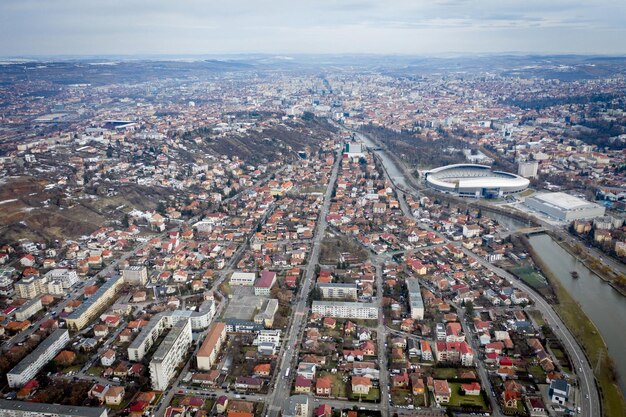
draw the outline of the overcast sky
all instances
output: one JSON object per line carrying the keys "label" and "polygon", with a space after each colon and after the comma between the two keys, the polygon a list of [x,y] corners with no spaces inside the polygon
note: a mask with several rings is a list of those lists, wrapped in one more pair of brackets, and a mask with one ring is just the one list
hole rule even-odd
{"label": "overcast sky", "polygon": [[425,54],[490,52],[626,54],[626,0],[313,0],[0,0],[0,56],[43,55],[152,54],[268,53],[275,54],[304,53],[352,53]]}

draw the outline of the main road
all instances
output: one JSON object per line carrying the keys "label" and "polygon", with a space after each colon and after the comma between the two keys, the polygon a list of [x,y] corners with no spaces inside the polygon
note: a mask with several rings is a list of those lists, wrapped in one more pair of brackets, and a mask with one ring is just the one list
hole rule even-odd
{"label": "main road", "polygon": [[[319,261],[321,244],[327,227],[326,217],[328,213],[334,188],[337,178],[341,157],[337,153],[333,166],[315,231],[311,252],[299,294],[292,315],[292,320],[288,335],[285,342],[282,356],[277,367],[275,384],[272,391],[268,396],[267,402],[268,408],[268,414],[272,417],[278,416],[285,400],[290,395],[291,387],[291,379],[295,373],[295,368],[297,360],[297,346],[302,334],[302,329],[308,315],[308,296],[315,277],[316,266]],[[284,378],[287,369],[291,369],[289,378]]]}

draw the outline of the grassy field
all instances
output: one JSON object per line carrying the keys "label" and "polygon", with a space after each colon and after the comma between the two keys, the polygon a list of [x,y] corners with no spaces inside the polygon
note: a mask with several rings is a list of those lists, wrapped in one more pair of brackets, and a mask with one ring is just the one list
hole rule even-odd
{"label": "grassy field", "polygon": [[332,379],[331,390],[331,397],[335,397],[335,398],[339,397],[343,398],[347,397],[347,383],[342,380],[342,374],[338,373],[322,372],[319,377],[323,376],[328,377]]}
{"label": "grassy field", "polygon": [[457,370],[454,368],[435,368],[433,369],[434,373],[433,377],[437,379],[451,379],[456,377],[457,375]]}
{"label": "grassy field", "polygon": [[[579,343],[594,365],[595,376],[601,391],[603,413],[604,417],[622,417],[626,407],[626,403],[620,389],[616,384],[615,377],[615,369],[604,342],[593,322],[585,315],[581,308],[554,276],[550,270],[531,250],[534,260],[540,267],[554,289],[559,301],[554,307],[557,312],[574,337]],[[604,358],[600,364],[599,368],[595,367],[599,354]]]}
{"label": "grassy field", "polygon": [[545,325],[545,321],[540,311],[536,310],[529,310],[528,313],[535,322],[537,325],[541,327]]}
{"label": "grassy field", "polygon": [[452,406],[478,406],[487,411],[487,407],[483,395],[473,396],[469,396],[463,395],[460,388],[461,384],[459,383],[449,383],[451,391],[451,395],[449,405]]}
{"label": "grassy field", "polygon": [[516,268],[511,268],[511,271],[526,283],[535,289],[539,289],[543,288],[547,286],[547,282],[542,276],[535,272],[533,268],[529,267],[518,267]]}
{"label": "grassy field", "polygon": [[357,402],[360,398],[362,401],[369,401],[373,402],[379,399],[380,399],[380,392],[379,388],[371,388],[367,396],[363,396],[355,395],[351,393],[350,394],[349,398],[353,400],[357,400]]}

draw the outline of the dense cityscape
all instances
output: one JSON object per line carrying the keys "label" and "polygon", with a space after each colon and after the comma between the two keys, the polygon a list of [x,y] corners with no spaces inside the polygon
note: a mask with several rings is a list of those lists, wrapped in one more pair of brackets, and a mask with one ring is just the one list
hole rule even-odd
{"label": "dense cityscape", "polygon": [[100,2],[24,0],[0,3],[0,417],[623,417],[626,413],[626,136],[626,5],[613,1],[500,2],[493,0],[299,2],[234,0],[226,2],[143,0]]}

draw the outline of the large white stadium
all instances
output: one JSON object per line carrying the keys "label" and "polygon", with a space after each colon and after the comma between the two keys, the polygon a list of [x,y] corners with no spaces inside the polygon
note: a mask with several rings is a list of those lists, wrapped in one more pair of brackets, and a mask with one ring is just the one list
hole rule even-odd
{"label": "large white stadium", "polygon": [[528,188],[529,184],[529,180],[515,174],[499,171],[492,171],[490,167],[485,165],[471,164],[455,164],[437,168],[424,173],[426,183],[431,187],[437,190],[467,197],[484,198],[496,198],[520,192]]}

